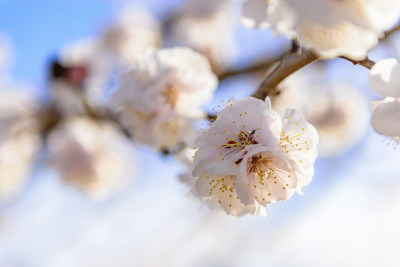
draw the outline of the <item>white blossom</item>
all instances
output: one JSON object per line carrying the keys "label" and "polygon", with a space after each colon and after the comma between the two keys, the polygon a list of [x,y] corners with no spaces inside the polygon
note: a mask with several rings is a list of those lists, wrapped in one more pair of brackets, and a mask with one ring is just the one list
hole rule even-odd
{"label": "white blossom", "polygon": [[208,59],[214,72],[219,73],[223,71],[235,58],[234,24],[235,20],[231,19],[236,15],[234,11],[234,6],[232,2],[228,0],[221,0],[217,1],[213,0],[200,1],[196,0],[187,1],[173,21],[168,41],[175,45],[181,45],[186,46],[205,55]]}
{"label": "white blossom", "polygon": [[196,141],[196,145],[199,149],[195,152],[193,175],[199,178],[196,184],[197,193],[204,198],[216,198],[225,211],[231,216],[240,216],[247,213],[258,214],[261,208],[277,201],[289,199],[295,191],[299,191],[311,181],[314,170],[313,166],[317,153],[316,147],[318,138],[314,127],[306,121],[303,115],[296,111],[288,109],[281,118],[277,112],[271,109],[271,104],[268,97],[265,102],[251,97],[247,97],[229,105],[218,114],[217,118],[210,127],[200,135]]}
{"label": "white blossom", "polygon": [[278,33],[284,34],[289,38],[297,38],[303,46],[314,49],[322,58],[330,58],[340,56],[346,56],[357,60],[365,58],[367,51],[375,47],[384,31],[388,30],[398,22],[400,15],[400,1],[396,0],[370,0],[366,1],[354,0],[337,1],[327,0],[307,0],[303,1],[293,0],[245,0],[242,9],[242,16],[245,23],[250,26],[263,27],[268,27]]}
{"label": "white blossom", "polygon": [[202,105],[210,99],[217,85],[217,77],[210,71],[210,66],[206,59],[201,55],[185,48],[171,48],[173,49],[149,50],[135,61],[130,68],[121,72],[119,80],[119,86],[111,99],[111,104],[121,115],[122,122],[132,130],[136,141],[151,145],[155,147],[168,149],[187,141],[194,132],[193,120],[200,119],[204,116]]}
{"label": "white blossom", "polygon": [[51,166],[55,168],[63,180],[80,188],[91,196],[92,198],[101,200],[105,198],[115,191],[128,181],[128,178],[134,176],[136,167],[134,162],[130,141],[118,132],[114,125],[104,122],[97,122],[85,117],[74,117],[66,120],[56,127],[50,134],[48,138],[49,158]]}
{"label": "white blossom", "polygon": [[38,108],[37,102],[29,95],[21,91],[2,90],[0,93],[0,199],[9,199],[15,196],[25,184],[29,176],[29,172],[35,160],[35,155],[38,151],[40,146],[40,137],[38,133],[38,125],[34,119],[34,115]]}
{"label": "white blossom", "polygon": [[110,81],[110,75],[114,68],[114,62],[110,54],[104,48],[99,40],[95,39],[85,39],[69,44],[64,47],[60,53],[59,60],[62,69],[59,77],[55,77],[51,84],[51,93],[57,108],[65,115],[85,114],[85,104],[82,100],[83,94],[93,104],[97,106],[106,104],[106,91]]}
{"label": "white blossom", "polygon": [[102,41],[105,47],[110,50],[117,53],[123,62],[129,63],[135,60],[138,55],[145,52],[149,47],[159,47],[161,43],[161,28],[159,23],[155,17],[145,10],[133,5],[129,5],[124,8],[115,21],[106,26],[102,34]]}
{"label": "white blossom", "polygon": [[372,111],[371,124],[376,132],[394,138],[398,143],[400,140],[400,85],[400,63],[395,59],[388,59],[377,62],[370,71],[370,81],[372,90],[377,93],[387,97],[382,100],[373,101],[371,104]]}

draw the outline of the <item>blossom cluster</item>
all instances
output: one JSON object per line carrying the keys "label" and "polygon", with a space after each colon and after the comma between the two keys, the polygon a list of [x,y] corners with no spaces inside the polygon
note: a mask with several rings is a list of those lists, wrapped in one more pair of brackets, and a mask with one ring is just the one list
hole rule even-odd
{"label": "blossom cluster", "polygon": [[62,179],[68,183],[75,185],[91,196],[94,200],[100,200],[104,199],[127,182],[127,178],[133,176],[136,168],[132,163],[134,159],[129,141],[125,136],[120,133],[112,123],[94,121],[86,117],[74,117],[66,120],[56,127],[50,134],[48,138],[49,161],[50,165],[57,171]]}
{"label": "blossom cluster", "polygon": [[198,148],[194,156],[194,165],[193,176],[199,177],[196,184],[196,190],[199,195],[205,198],[215,198],[225,211],[232,216],[240,216],[247,213],[256,214],[263,212],[261,208],[278,201],[289,199],[295,191],[301,192],[301,189],[311,181],[314,171],[313,165],[317,155],[317,147],[318,139],[316,130],[305,118],[302,114],[294,110],[288,109],[281,117],[276,111],[272,110],[269,98],[264,101],[249,97],[235,102],[231,101],[226,108],[221,111],[211,126],[196,139],[195,144]]}
{"label": "blossom cluster", "polygon": [[171,149],[180,144],[185,144],[194,133],[193,121],[203,118],[205,114],[201,106],[210,100],[217,85],[217,77],[212,73],[210,65],[205,57],[189,49],[180,47],[171,49],[149,50],[139,58],[127,69],[120,73],[119,86],[111,98],[111,104],[121,115],[122,122],[132,130],[136,141],[151,145],[158,149]]}

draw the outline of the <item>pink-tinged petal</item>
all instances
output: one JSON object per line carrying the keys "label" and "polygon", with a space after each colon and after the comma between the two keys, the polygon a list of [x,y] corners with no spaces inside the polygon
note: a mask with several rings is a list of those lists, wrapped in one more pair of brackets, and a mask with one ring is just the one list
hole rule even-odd
{"label": "pink-tinged petal", "polygon": [[221,179],[223,177],[217,176],[212,176],[205,172],[199,177],[195,185],[195,189],[198,195],[202,197],[212,197],[216,196],[219,192],[219,188],[222,186]]}
{"label": "pink-tinged petal", "polygon": [[263,206],[267,206],[272,203],[275,202],[271,197],[271,195],[265,183],[265,181],[261,180],[259,176],[253,173],[248,176],[249,183],[248,186],[250,187],[247,189],[253,191],[254,196],[254,200],[252,201],[256,201]]}
{"label": "pink-tinged petal", "polygon": [[289,198],[297,186],[297,173],[291,168],[298,165],[289,157],[281,151],[276,152],[283,154],[280,156],[267,148],[260,148],[250,152],[245,156],[240,164],[240,175],[237,181],[237,186],[236,186],[239,198],[245,203],[252,203],[256,201],[265,206],[276,201]]}
{"label": "pink-tinged petal", "polygon": [[225,130],[229,133],[231,131],[237,135],[238,132],[246,130],[251,131],[260,129],[265,139],[274,139],[271,137],[278,134],[271,129],[273,128],[280,128],[281,124],[279,116],[275,111],[271,110],[267,103],[253,97],[246,97],[234,103],[231,103],[219,113],[217,119],[210,128],[210,131],[214,131],[215,128],[219,128]]}
{"label": "pink-tinged petal", "polygon": [[290,189],[283,185],[275,179],[268,179],[266,183],[266,188],[267,186],[270,195],[271,201],[275,202],[276,201],[286,200],[289,199],[294,192],[294,189]]}
{"label": "pink-tinged petal", "polygon": [[298,183],[297,186],[297,190],[301,192],[301,188],[302,188],[306,186],[311,182],[314,175],[314,167],[310,167],[310,168],[304,170],[302,174],[297,174]]}
{"label": "pink-tinged petal", "polygon": [[[281,200],[288,199],[292,194],[294,189],[296,189],[298,185],[298,176],[294,169],[298,165],[289,157],[285,157],[284,153],[281,153],[282,155],[270,152],[262,153],[262,157],[267,160],[268,164],[267,166],[268,171],[268,175],[261,176],[257,175],[253,181],[252,188],[256,189],[261,191],[264,199],[261,199],[265,201],[274,202]],[[257,201],[261,203],[260,199],[257,199]]]}
{"label": "pink-tinged petal", "polygon": [[281,139],[281,145],[284,150],[305,169],[306,169],[313,165],[316,159],[317,155],[318,134],[314,126],[307,122],[307,121],[303,114],[295,110],[291,109],[287,109],[282,119],[283,124],[282,128]]}
{"label": "pink-tinged petal", "polygon": [[267,8],[266,1],[264,0],[245,0],[242,5],[241,10],[242,20],[245,25],[249,27],[266,27],[268,26],[267,15]]}
{"label": "pink-tinged petal", "polygon": [[242,202],[245,204],[251,204],[255,202],[255,191],[250,188],[250,185],[248,180],[246,181],[242,179],[237,177],[236,182],[236,192],[241,202]]}
{"label": "pink-tinged petal", "polygon": [[391,58],[389,59],[381,60],[374,65],[370,72],[370,82],[372,90],[377,93],[382,95],[396,97],[400,97],[400,63],[395,59]]}
{"label": "pink-tinged petal", "polygon": [[222,185],[219,190],[218,197],[218,201],[221,206],[229,215],[237,217],[244,215],[247,213],[253,214],[257,211],[254,203],[247,204],[242,202],[236,193],[235,186],[235,181],[236,179],[232,176],[228,176],[223,178],[223,182],[221,182]]}
{"label": "pink-tinged petal", "polygon": [[205,158],[196,163],[194,168],[193,171],[193,176],[197,177],[198,176],[202,174],[203,172],[207,172],[213,175],[233,175],[237,173],[238,171],[238,166],[232,162],[220,162],[207,158]]}
{"label": "pink-tinged petal", "polygon": [[382,102],[377,106],[375,108],[370,121],[372,126],[376,132],[384,135],[392,137],[396,137],[400,136],[400,103],[398,99],[389,98]]}
{"label": "pink-tinged petal", "polygon": [[252,157],[263,152],[267,152],[271,150],[271,148],[270,147],[266,147],[260,146],[262,147],[257,147],[257,148],[250,151],[245,155],[239,165],[240,174],[238,179],[244,181],[242,182],[247,183],[248,181],[248,177],[247,179],[248,173],[248,164]]}

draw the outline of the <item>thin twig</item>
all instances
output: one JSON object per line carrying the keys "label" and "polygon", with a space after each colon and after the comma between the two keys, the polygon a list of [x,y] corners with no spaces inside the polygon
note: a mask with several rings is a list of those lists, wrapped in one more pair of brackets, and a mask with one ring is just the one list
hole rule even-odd
{"label": "thin twig", "polygon": [[366,59],[357,61],[355,60],[353,60],[349,58],[343,56],[339,58],[341,58],[347,60],[351,62],[355,65],[359,65],[364,67],[370,70],[372,69],[372,68],[375,64],[375,62],[371,60],[367,57]]}
{"label": "thin twig", "polygon": [[393,34],[400,30],[400,24],[399,24],[390,30],[385,32],[382,38],[379,39],[382,40],[386,39]]}

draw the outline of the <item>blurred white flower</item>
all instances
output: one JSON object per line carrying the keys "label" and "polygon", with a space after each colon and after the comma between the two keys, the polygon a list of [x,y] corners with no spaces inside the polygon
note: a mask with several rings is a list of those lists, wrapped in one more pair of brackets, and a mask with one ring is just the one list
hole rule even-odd
{"label": "blurred white flower", "polygon": [[268,27],[275,31],[293,39],[297,38],[300,42],[302,46],[313,48],[322,58],[330,58],[340,56],[345,56],[357,60],[365,58],[368,51],[376,46],[380,36],[384,31],[388,30],[398,22],[400,15],[400,1],[396,0],[371,0],[367,1],[351,0],[342,1],[322,0],[308,0],[304,1],[292,0],[245,0],[242,7],[242,16],[245,24],[255,27]]}
{"label": "blurred white flower", "polygon": [[21,91],[6,91],[2,90],[0,93],[0,199],[8,199],[14,197],[24,185],[27,180],[31,168],[36,158],[36,154],[40,147],[40,137],[38,133],[38,126],[34,118],[34,115],[38,108],[38,103],[32,97]]}
{"label": "blurred white flower", "polygon": [[391,58],[377,62],[370,71],[370,81],[372,90],[377,93],[387,97],[384,99],[371,102],[372,113],[371,124],[376,132],[393,138],[398,142],[400,142],[400,71],[400,63],[395,59]]}
{"label": "blurred white flower", "polygon": [[85,110],[85,105],[82,101],[82,94],[86,95],[91,102],[96,105],[102,105],[106,102],[105,94],[110,81],[110,75],[114,68],[114,62],[112,57],[103,47],[100,41],[95,39],[85,39],[65,46],[62,50],[59,56],[59,62],[54,64],[52,69],[53,79],[51,85],[51,93],[57,108],[65,115],[70,115],[83,114]]}
{"label": "blurred white flower", "polygon": [[192,124],[193,120],[204,118],[204,112],[201,107],[211,98],[217,86],[217,77],[210,71],[210,66],[206,59],[201,55],[185,48],[174,48],[157,50],[150,49],[133,63],[131,67],[120,74],[119,87],[111,98],[111,104],[121,115],[122,123],[132,129],[136,141],[151,145],[157,148],[169,149],[188,140],[194,132]]}
{"label": "blurred white flower", "polygon": [[51,166],[55,168],[63,180],[79,187],[95,199],[104,199],[123,185],[129,178],[134,176],[136,168],[132,152],[132,146],[128,139],[119,132],[117,130],[114,125],[104,122],[97,122],[85,117],[75,117],[65,121],[54,129],[49,135],[48,140],[49,157]]}
{"label": "blurred white flower", "polygon": [[314,171],[313,165],[317,155],[316,145],[318,141],[317,133],[313,126],[306,121],[303,115],[296,111],[288,109],[281,119],[277,112],[271,109],[271,104],[268,97],[265,102],[251,97],[247,97],[229,105],[219,113],[212,125],[198,137],[195,143],[199,149],[195,154],[193,175],[199,178],[196,184],[197,193],[204,198],[216,198],[225,211],[231,216],[240,216],[247,213],[258,214],[261,208],[277,201],[289,199],[294,191],[299,191],[311,181]]}
{"label": "blurred white flower", "polygon": [[[313,81],[301,71],[288,78],[283,84],[279,95],[273,97],[272,102],[273,108],[279,111],[283,111],[288,107],[292,107],[304,113],[307,119],[314,125],[318,132],[319,138],[318,148],[320,156],[329,157],[337,156],[347,151],[360,142],[365,135],[368,125],[369,110],[365,97],[354,88],[346,84],[330,83],[321,83],[318,81]],[[315,75],[314,70],[311,74]]]}
{"label": "blurred white flower", "polygon": [[102,41],[106,48],[117,53],[121,57],[122,61],[130,62],[134,61],[138,54],[144,53],[149,47],[159,47],[161,43],[161,28],[159,23],[156,18],[152,16],[149,12],[133,5],[129,5],[124,8],[122,12],[117,19],[105,28],[102,34]]}
{"label": "blurred white flower", "polygon": [[235,58],[235,49],[234,30],[235,18],[234,6],[232,2],[228,0],[219,0],[221,1],[210,0],[202,1],[196,0],[187,1],[173,21],[169,37],[172,44],[177,45],[187,46],[201,53],[207,57],[215,73],[219,73],[223,71]]}

